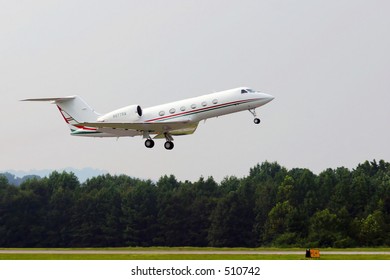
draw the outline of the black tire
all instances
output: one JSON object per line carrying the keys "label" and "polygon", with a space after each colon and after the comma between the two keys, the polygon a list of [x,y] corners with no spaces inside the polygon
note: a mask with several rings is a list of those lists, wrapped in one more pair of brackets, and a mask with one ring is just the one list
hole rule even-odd
{"label": "black tire", "polygon": [[155,143],[154,142],[152,139],[147,139],[145,142],[145,146],[148,148],[153,148]]}
{"label": "black tire", "polygon": [[259,124],[261,122],[259,118],[255,118],[254,121],[255,124]]}
{"label": "black tire", "polygon": [[166,143],[165,141],[164,147],[168,150],[172,150],[174,146],[173,142],[169,141],[167,141]]}

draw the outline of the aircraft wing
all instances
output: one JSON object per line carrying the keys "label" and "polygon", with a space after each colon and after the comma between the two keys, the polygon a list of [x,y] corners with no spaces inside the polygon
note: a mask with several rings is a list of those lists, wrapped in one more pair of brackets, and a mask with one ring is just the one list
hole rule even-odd
{"label": "aircraft wing", "polygon": [[122,123],[116,123],[94,122],[86,122],[79,124],[87,127],[106,128],[132,130],[142,131],[146,131],[157,135],[156,138],[160,135],[168,132],[173,135],[181,135],[192,134],[196,129],[198,125],[198,122],[195,123],[191,122],[164,122],[142,123],[133,123],[135,122],[129,123],[130,122]]}

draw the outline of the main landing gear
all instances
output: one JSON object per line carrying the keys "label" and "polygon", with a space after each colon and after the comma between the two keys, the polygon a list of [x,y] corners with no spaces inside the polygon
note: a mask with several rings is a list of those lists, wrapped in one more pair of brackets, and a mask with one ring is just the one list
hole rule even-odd
{"label": "main landing gear", "polygon": [[164,147],[168,150],[172,150],[174,148],[173,139],[172,135],[168,133],[164,133],[164,134],[166,141],[164,145]]}
{"label": "main landing gear", "polygon": [[168,141],[164,143],[164,147],[168,150],[172,150],[174,147],[174,143],[170,141]]}
{"label": "main landing gear", "polygon": [[[172,150],[174,148],[173,137],[168,133],[164,133],[164,134],[166,141],[164,144],[164,147],[168,150]],[[153,148],[155,144],[154,140],[152,140],[148,135],[148,137],[145,141],[145,147],[149,148]]]}
{"label": "main landing gear", "polygon": [[148,148],[153,148],[155,144],[155,142],[151,139],[147,139],[145,142],[145,146]]}
{"label": "main landing gear", "polygon": [[260,119],[256,117],[256,113],[255,109],[251,109],[247,110],[254,116],[254,123],[256,124],[260,124],[261,120]]}

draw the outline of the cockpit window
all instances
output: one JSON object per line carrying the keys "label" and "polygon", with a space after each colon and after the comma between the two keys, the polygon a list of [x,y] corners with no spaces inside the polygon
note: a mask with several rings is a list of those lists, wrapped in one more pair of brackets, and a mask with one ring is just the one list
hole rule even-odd
{"label": "cockpit window", "polygon": [[242,89],[241,92],[241,94],[250,93],[254,93],[255,91],[251,89],[247,88],[246,89]]}

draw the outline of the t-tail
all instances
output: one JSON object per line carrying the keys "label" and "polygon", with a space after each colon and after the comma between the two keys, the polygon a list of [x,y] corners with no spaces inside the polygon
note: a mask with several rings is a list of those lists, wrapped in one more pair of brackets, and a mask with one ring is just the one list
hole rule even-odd
{"label": "t-tail", "polygon": [[80,136],[84,135],[86,136],[99,133],[96,128],[83,126],[81,123],[90,122],[95,122],[100,115],[83,100],[78,96],[69,96],[65,97],[43,98],[35,98],[20,100],[23,101],[47,101],[52,103],[56,105],[65,121],[68,125],[71,131],[71,134]]}

